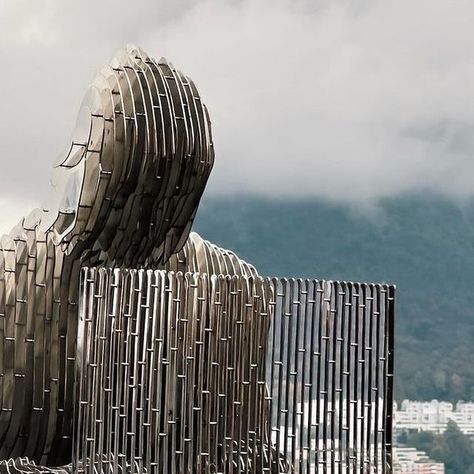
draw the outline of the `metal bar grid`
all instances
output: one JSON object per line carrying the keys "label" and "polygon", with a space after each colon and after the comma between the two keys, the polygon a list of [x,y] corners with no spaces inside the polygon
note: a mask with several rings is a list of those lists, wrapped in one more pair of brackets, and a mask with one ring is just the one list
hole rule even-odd
{"label": "metal bar grid", "polygon": [[74,468],[76,472],[185,473],[391,473],[391,424],[393,367],[394,290],[393,286],[310,280],[300,280],[131,270],[83,269],[77,365],[77,411],[74,447]]}

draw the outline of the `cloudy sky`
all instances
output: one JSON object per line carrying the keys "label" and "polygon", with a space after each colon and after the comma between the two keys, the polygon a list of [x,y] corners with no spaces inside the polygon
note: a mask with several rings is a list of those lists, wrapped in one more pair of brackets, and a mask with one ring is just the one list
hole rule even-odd
{"label": "cloudy sky", "polygon": [[127,1],[105,0],[0,0],[0,57],[3,62],[0,77],[0,234],[40,201],[47,190],[50,166],[68,142],[82,96],[98,69],[125,43],[136,43],[156,58],[164,56],[195,80],[210,110],[218,156],[208,193],[259,193],[291,197],[314,196],[349,202],[366,202],[407,192],[436,191],[459,200],[474,195],[474,2],[467,0],[146,0]]}

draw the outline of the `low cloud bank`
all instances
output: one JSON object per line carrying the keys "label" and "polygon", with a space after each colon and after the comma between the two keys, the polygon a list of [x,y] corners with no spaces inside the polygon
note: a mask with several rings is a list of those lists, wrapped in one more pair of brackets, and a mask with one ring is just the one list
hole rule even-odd
{"label": "low cloud bank", "polygon": [[6,213],[20,197],[37,203],[46,191],[50,164],[68,140],[84,90],[104,61],[126,42],[136,42],[153,55],[164,55],[195,79],[209,107],[214,127],[217,159],[209,190],[210,194],[240,192],[293,197],[314,196],[348,202],[367,201],[408,192],[435,191],[460,199],[474,195],[474,35],[474,5],[471,1],[413,0],[350,2],[346,1],[262,0],[190,0],[130,3],[59,0],[14,0],[0,4],[0,51],[4,66],[0,82],[1,115],[0,120],[0,230],[4,227]]}

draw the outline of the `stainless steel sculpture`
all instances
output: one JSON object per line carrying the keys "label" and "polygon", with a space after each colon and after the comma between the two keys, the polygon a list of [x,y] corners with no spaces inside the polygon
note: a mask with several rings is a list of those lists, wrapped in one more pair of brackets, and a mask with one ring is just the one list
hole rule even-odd
{"label": "stainless steel sculpture", "polygon": [[75,445],[75,459],[78,472],[184,472],[259,473],[272,472],[389,473],[391,456],[391,378],[392,370],[394,289],[390,286],[303,280],[294,280],[153,271],[83,269],[80,317],[78,370],[81,375],[78,391],[78,416]]}
{"label": "stainless steel sculpture", "polygon": [[[53,169],[50,197],[44,209],[35,211],[20,223],[9,236],[2,236],[0,258],[0,313],[3,323],[0,329],[1,412],[0,417],[0,459],[26,455],[44,464],[62,464],[70,461],[72,428],[74,368],[76,354],[77,312],[80,266],[85,265],[162,267],[172,254],[183,247],[214,160],[211,132],[207,112],[193,83],[164,60],[157,62],[135,47],[119,54],[100,72],[84,99],[70,148]],[[194,245],[188,245],[189,252],[194,250]]]}
{"label": "stainless steel sculpture", "polygon": [[[215,159],[208,113],[192,81],[164,60],[156,61],[137,48],[130,47],[101,70],[85,97],[70,147],[54,166],[49,199],[43,209],[34,211],[0,242],[0,460],[0,472],[35,471],[35,463],[54,467],[71,463],[73,436],[78,470],[117,469],[164,472],[264,472],[301,471],[295,443],[289,457],[283,435],[296,439],[288,430],[298,428],[287,420],[279,436],[272,435],[272,416],[281,417],[280,408],[274,413],[275,401],[291,385],[297,388],[297,370],[279,373],[278,391],[270,378],[267,392],[264,377],[284,362],[269,358],[268,346],[275,356],[275,334],[282,338],[279,351],[296,344],[293,333],[277,329],[280,297],[290,298],[277,283],[260,279],[255,269],[230,252],[217,247],[189,231]],[[374,431],[365,414],[349,407],[358,405],[358,399],[345,399],[356,423],[340,429],[367,433],[359,454],[337,462],[333,447],[325,466],[385,466],[390,460],[390,424],[391,368],[390,317],[380,321],[373,305],[369,334],[379,334],[382,327],[388,340],[378,341],[380,351],[362,373],[356,368],[347,379],[365,385],[377,373],[377,391],[361,405],[370,404],[368,415],[382,424]],[[174,300],[154,299],[153,314],[145,331],[166,329],[155,355],[141,327],[142,308],[148,314],[152,307],[121,305],[119,309],[106,298],[113,292],[130,290],[132,282],[153,280],[163,292],[165,279],[180,299],[201,292],[185,312],[174,311]],[[229,316],[236,325],[229,334],[216,339],[212,332],[216,295],[231,303]],[[99,282],[105,293],[90,292],[97,277],[96,270],[84,270],[83,294],[79,293],[82,267],[142,268],[160,270],[156,273],[131,270],[101,271],[102,278],[118,279],[116,284]],[[212,375],[215,366],[234,375],[237,386],[222,386],[222,380]],[[97,347],[113,347],[109,362],[95,361]],[[133,410],[146,407],[160,418],[143,427],[145,412]],[[225,353],[228,339],[240,340],[241,345],[231,357]],[[297,399],[285,396],[286,421]],[[335,378],[312,368],[311,377],[324,375],[335,385]],[[77,381],[82,403],[74,402],[74,386]],[[380,457],[362,453],[383,446]],[[346,352],[345,356],[366,360],[363,353]],[[347,388],[350,397],[359,397],[363,390]],[[143,298],[152,298],[153,289],[140,289]],[[173,352],[174,363],[163,357],[164,350]],[[102,310],[113,307],[113,322]],[[342,446],[358,449],[354,438]],[[319,397],[329,393],[327,382],[325,391],[310,392]],[[118,405],[125,410],[114,425]],[[178,377],[187,366],[193,376]],[[207,307],[206,321],[196,317]],[[80,300],[83,320],[78,333]],[[290,305],[285,312],[298,311],[299,306]],[[386,301],[377,289],[377,301]],[[125,327],[127,340],[117,325]],[[303,389],[311,382],[303,378]],[[172,403],[172,414],[164,412]],[[287,350],[288,363],[293,359]]]}

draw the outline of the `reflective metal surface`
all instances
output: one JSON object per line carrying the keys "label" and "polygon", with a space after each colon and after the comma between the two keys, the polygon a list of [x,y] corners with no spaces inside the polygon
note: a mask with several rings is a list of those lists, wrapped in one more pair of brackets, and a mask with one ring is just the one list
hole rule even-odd
{"label": "reflective metal surface", "polygon": [[85,97],[70,146],[57,161],[53,171],[49,196],[43,209],[34,211],[0,242],[0,459],[23,456],[45,465],[70,463],[73,413],[73,393],[78,314],[79,278],[81,265],[145,266],[160,268],[186,243],[196,210],[214,161],[214,155],[208,114],[192,81],[164,60],[156,61],[139,49],[132,47],[119,53],[98,75]]}
{"label": "reflective metal surface", "polygon": [[83,291],[80,305],[78,411],[75,445],[75,466],[78,472],[259,473],[269,472],[314,473],[391,473],[391,448],[394,288],[390,286],[304,280],[271,279],[255,277],[127,270],[84,269],[82,281]]}
{"label": "reflective metal surface", "polygon": [[[208,113],[193,82],[163,59],[158,62],[134,46],[118,53],[100,72],[85,96],[70,145],[54,164],[49,195],[42,209],[36,209],[0,240],[0,461],[0,472],[50,472],[53,465],[57,472],[71,471],[74,437],[75,472],[200,472],[389,472],[391,445],[391,409],[393,362],[393,287],[260,278],[254,267],[189,231],[215,159]],[[79,280],[83,266],[103,269],[83,270],[82,294]]]}
{"label": "reflective metal surface", "polygon": [[35,473],[42,474],[72,474],[72,466],[50,468],[42,466],[37,466],[35,462],[26,457],[19,458],[0,461],[0,473],[11,474]]}

